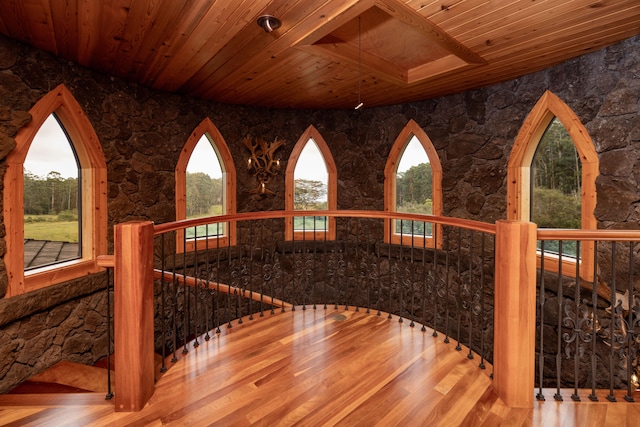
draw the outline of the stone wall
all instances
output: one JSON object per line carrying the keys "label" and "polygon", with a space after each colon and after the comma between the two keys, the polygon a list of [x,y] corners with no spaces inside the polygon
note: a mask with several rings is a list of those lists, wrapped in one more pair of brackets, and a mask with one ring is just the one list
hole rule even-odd
{"label": "stone wall", "polygon": [[[596,216],[602,228],[637,228],[640,211],[640,169],[636,167],[640,153],[640,36],[611,47],[579,57],[549,69],[494,86],[437,99],[408,104],[360,110],[277,110],[225,105],[152,90],[79,67],[61,59],[0,37],[0,176],[5,172],[4,156],[15,146],[14,135],[29,119],[28,111],[37,100],[63,82],[81,105],[98,135],[108,166],[108,219],[110,236],[114,224],[139,218],[161,223],[175,219],[174,170],[181,149],[191,132],[205,117],[210,117],[223,135],[237,166],[244,165],[247,153],[240,141],[246,134],[259,135],[270,141],[277,136],[288,142],[280,152],[285,161],[299,137],[311,123],[322,134],[333,153],[338,172],[338,209],[383,209],[383,172],[387,156],[396,137],[409,119],[414,119],[428,134],[439,153],[443,169],[443,215],[493,222],[506,216],[506,167],[510,150],[525,117],[545,90],[551,90],[568,104],[582,120],[593,139],[601,162],[601,174],[597,181],[598,200]],[[17,337],[0,341],[0,393],[37,370],[73,356],[67,344],[56,349],[59,326],[46,329],[30,354],[14,340],[35,336],[44,316],[62,316],[63,312],[81,319],[95,318],[93,311],[104,313],[102,300],[96,294],[104,275],[95,276],[0,301],[0,336]],[[256,185],[246,168],[237,167],[237,211],[284,209],[284,173],[269,182],[276,195],[267,199],[247,194]],[[82,326],[65,332],[67,339],[89,339]],[[6,292],[7,276],[0,260],[0,298]],[[4,226],[0,228],[0,255],[4,254]],[[91,349],[88,359],[98,357]]]}

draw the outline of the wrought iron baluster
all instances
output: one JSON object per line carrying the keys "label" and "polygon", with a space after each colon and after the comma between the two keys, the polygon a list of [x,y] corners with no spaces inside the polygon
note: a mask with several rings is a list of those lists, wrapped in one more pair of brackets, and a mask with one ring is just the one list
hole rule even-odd
{"label": "wrought iron baluster", "polygon": [[541,251],[540,268],[540,279],[538,303],[539,303],[539,330],[538,328],[539,336],[539,354],[538,358],[539,360],[538,364],[539,380],[539,390],[536,396],[537,400],[544,401],[545,399],[543,392],[543,382],[544,360],[544,315],[545,293],[545,240],[540,241],[541,246],[540,253]]}
{"label": "wrought iron baluster", "polygon": [[190,321],[190,290],[186,283],[187,271],[187,261],[186,256],[187,252],[186,245],[187,240],[186,229],[185,231],[183,241],[182,265],[183,279],[183,296],[184,300],[183,307],[183,348],[182,353],[184,354],[188,353],[188,341]]}
{"label": "wrought iron baluster", "polygon": [[[173,363],[177,362],[177,344],[178,340],[177,335],[178,335],[177,308],[178,291],[177,270],[177,250],[173,250],[172,277],[172,320],[173,338],[172,336],[173,344],[173,356],[171,360],[172,364]],[[172,236],[173,240],[176,241],[176,233],[174,232]]]}
{"label": "wrought iron baluster", "polygon": [[468,288],[468,306],[467,310],[468,322],[468,350],[467,358],[470,359],[474,358],[472,351],[473,325],[473,318],[475,306],[474,301],[474,297],[478,294],[473,292],[473,280],[474,276],[473,261],[473,237],[474,235],[473,230],[468,230],[468,237],[469,241],[468,246],[469,259]]}
{"label": "wrought iron baluster", "polygon": [[253,258],[254,250],[254,221],[249,221],[249,259],[249,267],[248,271],[249,275],[248,279],[246,283],[249,290],[249,296],[248,300],[249,308],[248,307],[249,315],[249,320],[253,320],[253,266],[254,262]]}
{"label": "wrought iron baluster", "polygon": [[592,304],[593,310],[592,314],[591,331],[593,339],[592,338],[591,359],[591,367],[592,389],[589,398],[592,401],[598,401],[598,398],[595,392],[596,384],[596,343],[597,345],[596,335],[598,323],[597,309],[598,297],[597,289],[598,283],[597,277],[598,269],[597,255],[598,251],[598,241],[594,241],[594,260],[593,264],[594,268],[593,272],[592,291]]}
{"label": "wrought iron baluster", "polygon": [[480,313],[479,317],[481,321],[480,332],[481,330],[480,336],[481,344],[480,342],[481,355],[481,359],[479,365],[479,369],[486,369],[485,362],[485,339],[486,325],[484,297],[485,293],[485,278],[484,274],[486,258],[485,257],[485,241],[486,235],[483,231],[481,234],[481,244],[480,277]]}
{"label": "wrought iron baluster", "polygon": [[[438,271],[438,256],[437,239],[438,227],[434,227],[434,239],[433,252],[432,275],[433,289],[432,296],[433,318],[433,329],[432,336],[437,338],[438,334],[438,319],[439,307],[438,303],[440,300],[441,286],[440,275]],[[444,234],[444,227],[441,227]]]}
{"label": "wrought iron baluster", "polygon": [[411,295],[410,311],[411,319],[409,327],[414,327],[415,325],[414,321],[415,311],[414,302],[415,304],[415,292],[414,285],[415,287],[414,266],[415,232],[414,227],[415,222],[411,221],[411,243],[410,266],[411,266],[410,273]]}
{"label": "wrought iron baluster", "polygon": [[574,391],[571,397],[573,401],[580,401],[580,397],[578,393],[578,375],[579,357],[581,354],[581,345],[580,340],[585,337],[582,331],[583,323],[579,316],[581,311],[580,296],[580,256],[579,258],[581,241],[577,240],[576,243],[576,259],[575,282],[575,292],[574,299],[575,309],[573,323],[573,330],[571,338],[574,342],[575,346],[574,351]]}
{"label": "wrought iron baluster", "polygon": [[460,343],[461,335],[461,319],[462,315],[461,311],[463,286],[462,277],[461,265],[462,259],[462,228],[458,227],[457,250],[457,286],[456,293],[454,297],[455,304],[456,308],[456,328],[457,332],[456,341],[456,345],[455,349],[459,351],[462,350]]}
{"label": "wrought iron baluster", "polygon": [[611,255],[612,259],[611,266],[611,295],[610,299],[611,303],[610,320],[609,324],[610,330],[610,342],[609,367],[609,395],[607,395],[607,400],[615,403],[616,399],[613,393],[614,383],[614,376],[613,372],[614,368],[614,359],[616,343],[616,328],[618,320],[616,313],[617,306],[616,299],[616,270],[617,242],[613,240],[612,244]]}
{"label": "wrought iron baluster", "polygon": [[562,318],[564,298],[563,293],[562,270],[563,240],[559,240],[558,243],[559,252],[558,257],[558,289],[557,293],[558,305],[557,338],[556,361],[556,383],[557,389],[554,396],[555,400],[560,401],[564,400],[560,392],[561,384],[562,349]]}
{"label": "wrought iron baluster", "polygon": [[[210,262],[209,239],[209,224],[205,224],[205,263],[203,293],[205,299],[207,295],[210,295],[211,282],[210,277]],[[209,332],[211,328],[209,326],[209,320],[212,320],[213,310],[213,305],[211,305],[211,313],[209,313],[209,306],[208,302],[203,302],[204,309],[205,327],[206,332],[204,337],[205,341],[210,341],[210,336]],[[216,241],[220,237],[216,234]]]}
{"label": "wrought iron baluster", "polygon": [[[194,250],[193,255],[194,259],[193,264],[193,273],[192,273],[194,280],[194,310],[195,314],[194,333],[194,340],[193,345],[196,349],[199,345],[198,337],[199,335],[199,327],[200,319],[198,307],[199,295],[199,288],[200,282],[198,268],[199,270],[197,241],[198,239],[198,227],[193,227],[194,231]],[[185,281],[186,284],[186,277],[184,277]]]}
{"label": "wrought iron baluster", "polygon": [[[111,385],[111,348],[112,350],[111,341],[111,329],[112,325],[111,306],[111,299],[110,295],[111,291],[111,277],[110,270],[108,267],[106,270],[106,292],[107,314],[107,329],[106,333],[107,345],[107,357],[106,361],[107,377],[107,393],[104,400],[111,400],[114,396]],[[164,356],[163,358],[163,367],[164,365]]]}
{"label": "wrought iron baluster", "polygon": [[[160,283],[160,287],[161,313],[160,317],[161,329],[161,358],[162,356],[160,372],[166,372],[167,369],[165,364],[166,354],[166,326],[165,315],[166,317],[165,308],[165,278],[164,273],[166,269],[165,254],[165,236],[161,234],[160,238],[161,246],[160,250],[161,254],[161,271],[162,273]],[[107,301],[109,304],[109,283],[107,283]],[[109,361],[107,361],[107,371],[109,377],[110,371]],[[109,326],[106,333],[109,340]],[[109,277],[107,274],[107,280]]]}
{"label": "wrought iron baluster", "polygon": [[[220,283],[220,272],[221,268],[220,257],[220,240],[219,237],[216,241],[216,291],[217,291],[214,295],[216,306],[216,335],[221,333],[220,325],[221,326],[220,300],[220,295],[219,291]],[[231,236],[227,233],[227,240],[231,240]],[[227,223],[227,231],[229,230],[229,223]]]}
{"label": "wrought iron baluster", "polygon": [[640,308],[634,304],[634,286],[633,282],[634,262],[634,242],[629,241],[629,262],[628,269],[629,273],[628,277],[627,300],[628,313],[627,326],[627,349],[626,353],[627,361],[627,393],[624,397],[625,401],[630,402],[634,402],[632,391],[632,369],[633,361],[636,360],[637,353],[638,335],[637,328],[640,321],[636,316],[635,320],[633,316],[639,314]]}

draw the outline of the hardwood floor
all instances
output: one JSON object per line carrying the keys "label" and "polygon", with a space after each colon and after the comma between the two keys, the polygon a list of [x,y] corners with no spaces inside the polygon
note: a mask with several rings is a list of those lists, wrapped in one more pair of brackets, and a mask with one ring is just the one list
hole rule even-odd
{"label": "hardwood floor", "polygon": [[158,379],[155,393],[143,410],[137,413],[115,413],[112,401],[104,401],[104,393],[7,395],[0,396],[0,425],[17,426],[112,426],[210,425],[231,426],[263,425],[426,426],[523,426],[605,426],[640,425],[640,403],[607,403],[604,390],[599,403],[588,402],[586,395],[580,403],[570,402],[568,391],[565,402],[555,402],[550,391],[545,402],[536,402],[534,410],[507,408],[496,396],[490,380],[491,366],[484,370],[478,368],[479,359],[467,360],[467,351],[456,351],[454,343],[444,344],[442,335],[434,338],[430,331],[422,332],[419,325],[412,328],[408,322],[361,312],[317,308],[298,309],[266,316],[234,326],[193,348]]}

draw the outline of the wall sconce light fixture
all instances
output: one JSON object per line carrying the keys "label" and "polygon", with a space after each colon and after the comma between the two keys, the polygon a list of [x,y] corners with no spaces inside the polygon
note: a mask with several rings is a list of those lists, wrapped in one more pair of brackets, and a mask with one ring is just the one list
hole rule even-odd
{"label": "wall sconce light fixture", "polygon": [[268,195],[275,195],[275,193],[267,188],[266,185],[271,177],[276,175],[280,168],[280,159],[275,157],[275,152],[284,144],[284,140],[280,139],[276,137],[273,142],[269,143],[260,137],[254,139],[248,134],[244,139],[244,145],[248,148],[251,153],[247,161],[247,168],[252,171],[258,183],[258,187],[249,192],[253,194]]}

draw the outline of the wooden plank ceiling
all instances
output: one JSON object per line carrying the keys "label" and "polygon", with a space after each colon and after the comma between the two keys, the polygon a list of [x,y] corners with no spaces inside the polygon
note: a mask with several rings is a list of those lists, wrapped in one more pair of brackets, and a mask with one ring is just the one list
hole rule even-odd
{"label": "wooden plank ceiling", "polygon": [[[640,0],[246,0],[0,0],[0,33],[91,68],[159,89],[227,103],[284,108],[353,108],[361,98],[366,107],[421,100],[480,87],[536,71],[616,42],[640,33]],[[281,27],[268,34],[256,24],[257,18],[265,14],[274,15],[282,21]]]}

